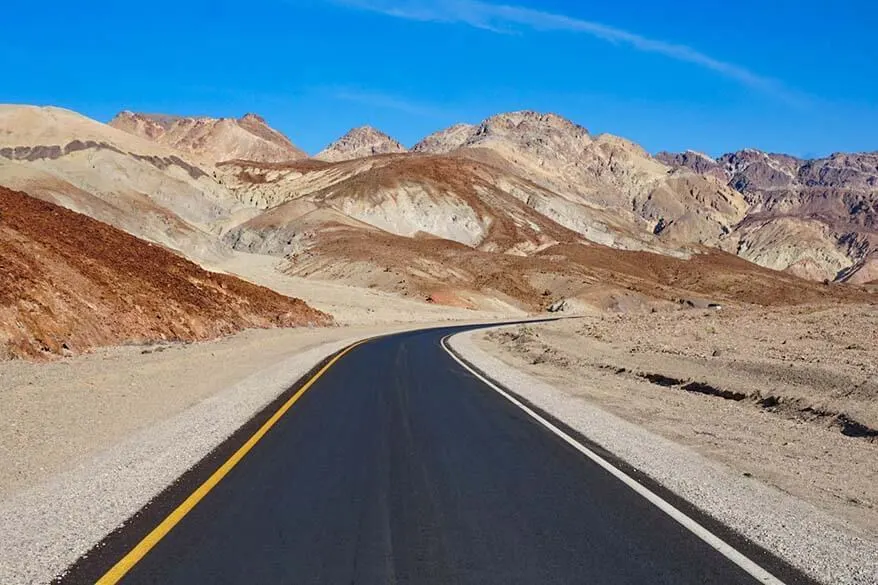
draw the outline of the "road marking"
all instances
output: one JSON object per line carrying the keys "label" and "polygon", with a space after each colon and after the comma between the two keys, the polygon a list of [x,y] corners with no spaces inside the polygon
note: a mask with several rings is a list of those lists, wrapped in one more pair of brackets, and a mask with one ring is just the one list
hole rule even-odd
{"label": "road marking", "polygon": [[267,433],[322,375],[344,356],[357,347],[369,341],[364,340],[347,347],[337,355],[312,377],[262,425],[256,433],[243,445],[218,469],[130,551],[96,582],[96,585],[115,585],[141,560],[239,463]]}
{"label": "road marking", "polygon": [[512,395],[496,385],[456,355],[447,344],[447,340],[455,334],[451,334],[441,339],[440,345],[454,360],[489,387],[494,390],[574,448],[618,479],[738,566],[761,583],[768,585],[786,585],[782,581],[721,539],[680,510],[638,482],[630,476],[593,451],[583,445]]}

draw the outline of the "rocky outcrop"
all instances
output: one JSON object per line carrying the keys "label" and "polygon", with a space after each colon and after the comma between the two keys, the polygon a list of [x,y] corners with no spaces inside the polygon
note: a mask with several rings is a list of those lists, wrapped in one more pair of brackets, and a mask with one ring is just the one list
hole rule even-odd
{"label": "rocky outcrop", "polygon": [[412,152],[431,154],[446,154],[464,146],[474,135],[477,128],[478,127],[470,124],[458,124],[430,135],[417,144],[412,148]]}
{"label": "rocky outcrop", "polygon": [[545,114],[532,111],[521,111],[495,115],[477,125],[456,125],[427,137],[414,148],[419,152],[434,154],[443,154],[459,148],[491,147],[501,149],[513,149],[551,158],[563,157],[569,160],[576,160],[592,141],[587,129],[555,114]]}
{"label": "rocky outcrop", "polygon": [[379,155],[404,153],[409,151],[401,143],[384,133],[370,126],[364,126],[353,129],[315,156],[316,159],[331,162],[337,162]]}
{"label": "rocky outcrop", "polygon": [[307,158],[306,154],[292,143],[286,136],[269,126],[261,116],[250,113],[238,119],[230,118],[184,117],[159,114],[147,114],[122,111],[108,125],[129,133],[176,149],[212,163],[238,159],[266,162],[279,162]]}
{"label": "rocky outcrop", "polygon": [[660,162],[674,168],[685,168],[700,174],[713,176],[719,180],[726,182],[728,181],[728,176],[724,166],[706,154],[690,150],[680,153],[659,152],[655,157]]}

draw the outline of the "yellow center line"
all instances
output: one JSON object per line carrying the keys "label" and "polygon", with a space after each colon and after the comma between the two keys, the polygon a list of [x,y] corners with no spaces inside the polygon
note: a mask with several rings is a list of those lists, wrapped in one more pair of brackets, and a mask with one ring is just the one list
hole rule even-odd
{"label": "yellow center line", "polygon": [[230,472],[304,394],[320,377],[345,355],[368,340],[364,340],[347,347],[311,378],[261,426],[259,430],[243,445],[218,469],[130,551],[96,582],[96,585],[115,585],[141,560]]}

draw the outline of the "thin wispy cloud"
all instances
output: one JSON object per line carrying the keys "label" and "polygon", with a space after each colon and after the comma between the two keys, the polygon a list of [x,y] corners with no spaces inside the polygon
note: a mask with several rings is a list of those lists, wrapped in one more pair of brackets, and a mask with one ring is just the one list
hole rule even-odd
{"label": "thin wispy cloud", "polygon": [[332,99],[356,103],[387,110],[392,110],[411,115],[433,117],[444,116],[448,113],[435,105],[421,103],[398,96],[377,92],[352,88],[333,88],[327,92]]}
{"label": "thin wispy cloud", "polygon": [[630,46],[640,51],[663,55],[669,58],[699,66],[790,103],[803,104],[803,97],[785,86],[780,80],[758,74],[745,67],[715,58],[689,46],[655,39],[622,29],[596,22],[519,6],[493,4],[477,0],[330,0],[337,4],[383,14],[392,17],[426,22],[457,23],[498,33],[522,32],[527,30],[543,32],[569,32],[585,34],[613,44]]}

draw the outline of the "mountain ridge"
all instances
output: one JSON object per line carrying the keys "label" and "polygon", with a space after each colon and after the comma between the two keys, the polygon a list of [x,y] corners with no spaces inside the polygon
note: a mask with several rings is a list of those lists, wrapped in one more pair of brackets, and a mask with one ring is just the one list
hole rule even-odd
{"label": "mountain ridge", "polygon": [[[750,205],[747,220],[741,224],[736,237],[729,240],[726,248],[770,268],[792,271],[815,280],[839,280],[864,283],[875,276],[878,256],[878,153],[836,153],[824,158],[806,159],[778,153],[768,153],[752,148],[722,155],[713,161],[697,160],[682,153],[661,153],[656,156],[674,168],[717,177],[742,194]],[[759,247],[752,246],[759,241],[764,242]]]}
{"label": "mountain ridge", "polygon": [[146,114],[124,110],[115,116],[107,125],[146,139],[166,145],[213,163],[239,158],[245,158],[266,162],[278,162],[307,158],[307,154],[292,143],[285,135],[270,127],[262,117],[256,114],[248,113],[239,118],[188,117],[164,114]]}
{"label": "mountain ridge", "polygon": [[[504,307],[530,311],[544,309],[561,298],[591,298],[600,278],[609,286],[635,286],[644,294],[666,299],[686,297],[673,279],[659,285],[648,272],[628,282],[611,270],[597,272],[585,263],[596,261],[624,264],[633,253],[666,256],[677,271],[726,270],[695,261],[705,252],[738,275],[706,285],[707,272],[692,280],[699,293],[719,295],[750,270],[714,254],[728,253],[815,281],[869,282],[877,277],[869,242],[856,235],[841,242],[815,217],[779,219],[790,204],[789,197],[761,197],[750,188],[737,190],[722,169],[743,173],[758,162],[770,186],[790,181],[792,160],[778,156],[766,162],[756,151],[712,165],[704,154],[691,151],[684,156],[704,166],[699,173],[680,164],[670,166],[632,141],[609,134],[596,134],[561,116],[530,111],[496,114],[477,124],[457,124],[426,137],[409,151],[395,140],[371,127],[354,128],[332,151],[339,160],[308,158],[279,161],[255,161],[240,157],[218,163],[163,143],[160,137],[132,134],[72,114],[62,117],[37,109],[24,117],[40,120],[0,137],[0,182],[105,221],[136,235],[170,247],[199,262],[220,266],[235,254],[255,253],[287,262],[286,272],[302,278],[332,280],[400,295],[473,308]],[[766,285],[765,292],[789,286],[808,296],[819,292],[784,276],[755,271]],[[853,201],[809,210],[814,213],[871,217]],[[179,117],[153,114],[150,127],[180,127]],[[513,273],[486,277],[477,266],[489,261]],[[733,297],[757,303],[760,295],[735,284]],[[253,114],[241,123],[260,127],[266,123]],[[253,136],[237,124],[239,135]],[[838,180],[852,180],[845,171]],[[595,255],[594,246],[608,249]]]}

